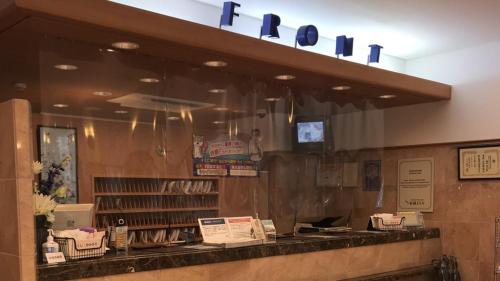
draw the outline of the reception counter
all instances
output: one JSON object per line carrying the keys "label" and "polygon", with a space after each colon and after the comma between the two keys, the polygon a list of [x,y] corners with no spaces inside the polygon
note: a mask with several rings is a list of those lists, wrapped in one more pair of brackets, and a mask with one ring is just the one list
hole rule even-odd
{"label": "reception counter", "polygon": [[99,259],[84,260],[55,265],[41,265],[37,267],[38,281],[81,280],[89,281],[100,280],[139,280],[143,281],[154,280],[171,280],[193,280],[305,280],[310,277],[316,280],[338,280],[399,270],[406,268],[428,266],[434,258],[441,256],[440,232],[437,228],[393,232],[373,232],[361,231],[331,235],[314,235],[280,239],[275,243],[246,247],[226,249],[197,245],[138,250],[130,250],[126,253],[110,253]]}

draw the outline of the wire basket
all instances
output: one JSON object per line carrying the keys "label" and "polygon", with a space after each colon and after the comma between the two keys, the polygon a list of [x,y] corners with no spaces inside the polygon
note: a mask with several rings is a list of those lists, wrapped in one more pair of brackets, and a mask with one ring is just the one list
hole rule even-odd
{"label": "wire basket", "polygon": [[405,229],[405,223],[404,225],[405,217],[389,219],[384,221],[384,219],[380,217],[372,217],[372,222],[373,228],[380,230],[388,231],[391,230],[401,230]]}
{"label": "wire basket", "polygon": [[106,251],[106,234],[101,238],[90,239],[80,240],[75,240],[74,238],[70,238],[54,237],[54,241],[58,243],[61,251],[62,251],[67,261],[68,260],[76,260],[90,258],[100,257],[104,255]]}

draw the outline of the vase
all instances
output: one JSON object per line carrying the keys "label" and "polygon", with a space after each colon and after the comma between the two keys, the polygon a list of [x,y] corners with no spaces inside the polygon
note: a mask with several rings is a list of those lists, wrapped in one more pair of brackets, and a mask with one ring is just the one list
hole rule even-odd
{"label": "vase", "polygon": [[48,235],[47,219],[45,215],[36,215],[35,218],[35,226],[36,234],[35,232],[36,242],[36,249],[37,263],[42,265],[43,261],[43,255],[42,244],[46,242]]}

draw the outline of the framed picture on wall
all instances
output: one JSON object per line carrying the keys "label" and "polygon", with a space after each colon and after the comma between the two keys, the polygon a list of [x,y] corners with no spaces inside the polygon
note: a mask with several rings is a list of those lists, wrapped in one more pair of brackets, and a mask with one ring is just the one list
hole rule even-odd
{"label": "framed picture on wall", "polygon": [[469,180],[496,179],[500,179],[500,169],[498,161],[500,160],[500,144],[485,144],[481,145],[462,147],[458,147],[458,170],[459,180]]}
{"label": "framed picture on wall", "polygon": [[381,160],[367,160],[365,161],[364,162],[364,170],[363,168],[364,176],[364,190],[367,191],[380,191],[382,179],[381,178]]}
{"label": "framed picture on wall", "polygon": [[67,128],[38,126],[38,149],[39,161],[43,164],[43,168],[40,174],[38,187],[40,192],[56,196],[56,201],[60,203],[78,203],[78,186],[77,163],[77,133],[76,128]]}

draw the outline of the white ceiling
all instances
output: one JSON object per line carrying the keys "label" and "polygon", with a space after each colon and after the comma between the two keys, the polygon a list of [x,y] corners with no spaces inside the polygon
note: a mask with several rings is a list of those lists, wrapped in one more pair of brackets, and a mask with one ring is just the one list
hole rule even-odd
{"label": "white ceiling", "polygon": [[[481,44],[488,41],[500,40],[500,0],[345,0],[232,0],[243,5],[238,9],[239,13],[259,18],[266,13],[274,13],[279,15],[283,25],[295,28],[305,24],[313,24],[317,26],[321,35],[330,38],[344,34],[355,37],[355,44],[367,44],[377,42],[384,46],[384,53],[405,59],[411,59],[462,48]],[[196,0],[221,7],[224,0]]]}

